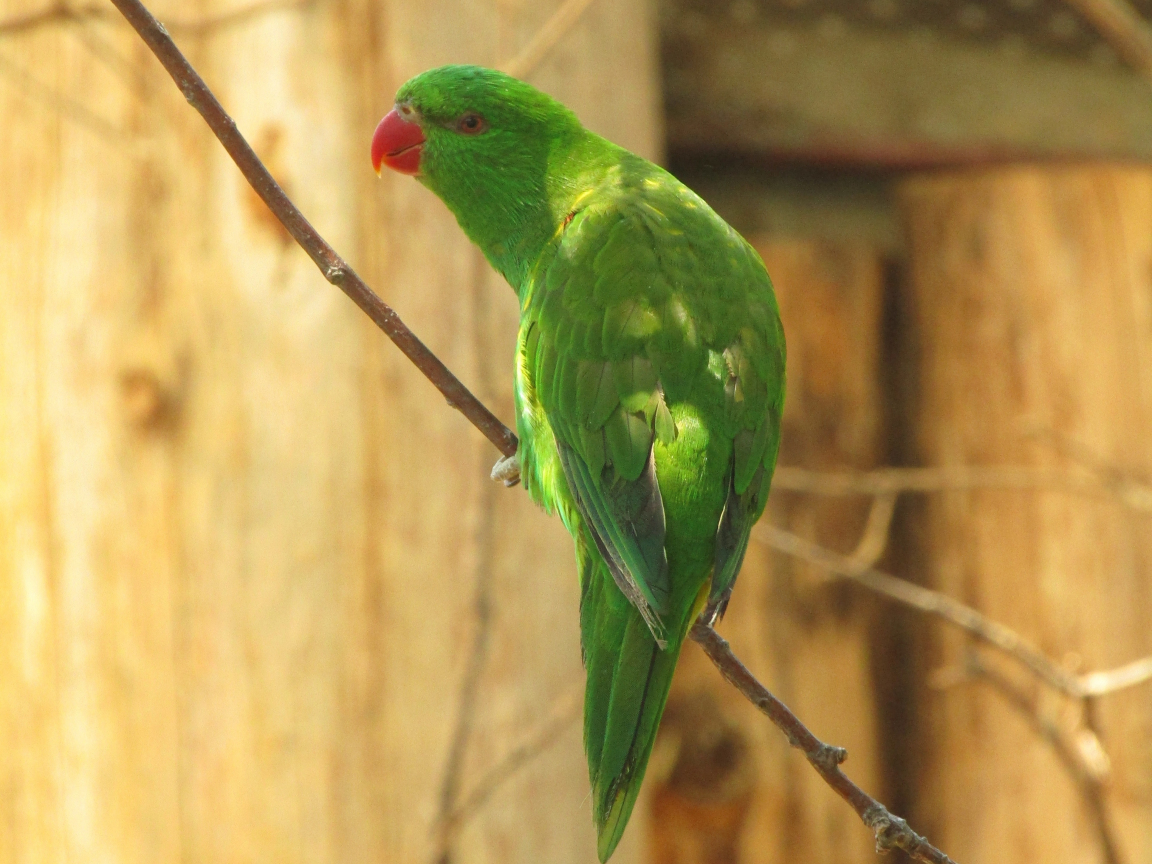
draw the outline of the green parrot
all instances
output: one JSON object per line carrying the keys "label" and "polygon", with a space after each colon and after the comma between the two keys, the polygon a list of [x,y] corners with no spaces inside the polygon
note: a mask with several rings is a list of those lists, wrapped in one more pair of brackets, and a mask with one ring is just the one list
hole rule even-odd
{"label": "green parrot", "polygon": [[548,512],[557,512],[573,538],[580,581],[580,635],[586,678],[584,733],[600,859],[606,862],[621,838],[638,794],[683,641],[696,618],[723,615],[753,527],[765,506],[779,445],[785,381],[785,342],[771,282],[758,253],[699,197],[659,167],[585,129],[571,110],[529,85],[492,69],[447,65],[416,76],[401,87],[372,139],[372,163],[414,176],[444,201],[463,229],[518,294],[520,323],[515,356],[516,458],[497,463],[493,476],[521,480],[528,494]]}

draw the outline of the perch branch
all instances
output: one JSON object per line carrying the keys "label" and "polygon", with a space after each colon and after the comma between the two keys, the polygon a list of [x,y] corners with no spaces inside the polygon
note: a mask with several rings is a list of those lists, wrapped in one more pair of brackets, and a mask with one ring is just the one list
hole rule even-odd
{"label": "perch branch", "polygon": [[[210,90],[172,41],[167,32],[139,0],[112,0],[167,70],[188,101],[197,109],[255,190],[298,243],[306,251],[330,283],[340,288],[387,334],[427,378],[507,457],[516,454],[517,439],[400,320],[394,311],[383,302],[315,230],[276,183]],[[940,864],[952,864],[951,859],[936,849],[849,780],[838,768],[847,752],[820,743],[787,708],[753,677],[714,629],[698,622],[691,632],[726,679],[772,718],[795,745],[800,746],[821,776],[851,804],[876,837],[881,849],[901,848],[918,860]]]}
{"label": "perch branch", "polygon": [[792,746],[800,750],[829,786],[843,798],[874,833],[878,851],[902,850],[916,860],[938,864],[954,864],[950,858],[912,830],[904,820],[891,814],[885,807],[853,783],[838,767],[848,756],[844,749],[823,743],[779,700],[761,684],[734,654],[729,645],[714,629],[698,621],[690,632],[690,637],[699,644],[727,681],[735,687],[784,733]]}
{"label": "perch branch", "polygon": [[401,320],[391,307],[378,296],[333,249],[307,220],[276,182],[203,80],[178,49],[164,28],[139,0],[111,0],[162,63],[188,101],[201,115],[252,187],[320,270],[327,281],[339,288],[381,329],[444,396],[450,405],[458,410],[506,456],[515,455],[517,444],[516,436],[454,376],[443,363]]}

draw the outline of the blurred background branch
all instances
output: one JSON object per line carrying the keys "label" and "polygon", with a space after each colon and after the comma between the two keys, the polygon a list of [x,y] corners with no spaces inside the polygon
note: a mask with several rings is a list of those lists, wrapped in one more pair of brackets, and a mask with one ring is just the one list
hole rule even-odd
{"label": "blurred background branch", "polygon": [[1152,81],[1152,29],[1136,9],[1125,0],[1064,0],[1068,5],[1089,20],[1128,63]]}

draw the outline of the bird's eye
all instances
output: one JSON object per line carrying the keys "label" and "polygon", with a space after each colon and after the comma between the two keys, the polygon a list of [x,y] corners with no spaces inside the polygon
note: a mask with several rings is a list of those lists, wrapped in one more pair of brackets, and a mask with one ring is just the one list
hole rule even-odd
{"label": "bird's eye", "polygon": [[461,116],[456,124],[457,131],[466,135],[475,135],[484,131],[487,127],[487,123],[479,114],[472,112],[468,112]]}

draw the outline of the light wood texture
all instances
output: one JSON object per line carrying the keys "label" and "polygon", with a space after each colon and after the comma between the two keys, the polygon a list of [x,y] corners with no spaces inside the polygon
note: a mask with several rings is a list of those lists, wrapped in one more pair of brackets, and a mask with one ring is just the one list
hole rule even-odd
{"label": "light wood texture", "polygon": [[973,36],[921,25],[935,14],[955,20],[965,6],[945,3],[926,9],[912,2],[889,7],[905,17],[885,23],[859,21],[860,4],[838,3],[841,18],[826,4],[805,22],[787,14],[775,19],[771,3],[749,20],[738,20],[729,7],[684,0],[670,0],[663,21],[669,147],[675,157],[723,165],[722,153],[739,152],[755,158],[864,167],[914,168],[1057,156],[1148,159],[1152,152],[1152,107],[1144,75],[1124,66],[1070,60],[1043,50],[1046,34],[1033,34],[1031,47],[1010,31]]}
{"label": "light wood texture", "polygon": [[[875,855],[871,833],[767,721],[721,680],[695,644],[686,647],[654,758],[656,780],[653,842],[658,864],[736,864],[740,862],[873,862]],[[752,240],[765,261],[777,291],[788,342],[788,383],[781,462],[816,468],[869,468],[883,461],[879,369],[883,275],[880,257],[867,246],[753,235]],[[877,714],[872,686],[869,604],[849,587],[829,584],[822,573],[752,543],[721,630],[745,663],[823,739],[849,749],[847,769],[855,781],[874,794],[882,795]],[[845,553],[851,552],[863,528],[868,504],[773,493],[765,518]]]}
{"label": "light wood texture", "polygon": [[[455,795],[464,794],[580,679],[576,569],[563,527],[486,477],[497,455],[285,237],[144,47],[122,23],[111,19],[39,28],[0,40],[0,108],[6,148],[0,164],[0,734],[0,862],[424,862],[439,853],[434,831],[454,742],[462,741]],[[443,61],[497,63],[516,52],[555,3],[400,2],[263,5],[258,13],[194,30],[178,26],[235,11],[238,4],[170,1],[155,9],[309,218],[452,368],[509,421],[515,300],[470,247],[444,206],[409,178],[375,179],[367,157],[371,131],[404,78]],[[644,1],[593,7],[530,79],[569,103],[591,126],[650,156],[659,149],[652,26]],[[557,743],[507,783],[463,829],[443,860],[588,862],[595,854],[578,722]],[[479,663],[472,662],[481,595],[491,630]],[[461,691],[470,666],[479,670],[462,736]],[[644,831],[631,831],[616,860],[638,861]],[[31,11],[30,2],[2,0],[0,16]]]}
{"label": "light wood texture", "polygon": [[[1079,461],[1146,479],[1152,464],[1152,171],[1092,165],[1057,169],[1021,168],[940,175],[909,180],[901,189],[911,259],[907,330],[919,376],[918,401],[912,412],[919,458],[928,465],[1011,464],[1055,467]],[[1112,502],[1034,490],[945,493],[929,500],[922,525],[923,577],[933,586],[1017,630],[1052,657],[1081,672],[1111,667],[1152,653],[1152,522]],[[1098,834],[1072,778],[1027,720],[984,683],[959,684],[937,692],[921,683],[913,818],[938,844],[960,862],[1097,862],[1103,860]],[[1152,854],[1152,742],[1149,692],[1142,688],[1101,698],[1095,708],[1099,733],[1113,765],[1106,795],[1122,862],[1147,861]],[[925,623],[917,655],[924,673],[962,664],[965,639],[953,630]],[[1051,697],[1039,700],[1046,717],[1066,728],[1072,717]]]}

